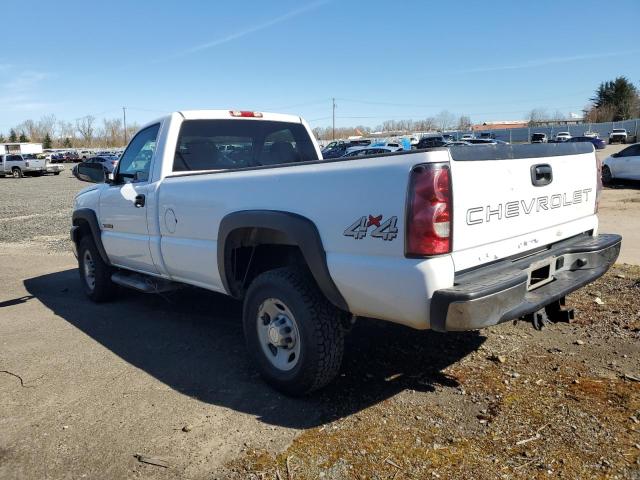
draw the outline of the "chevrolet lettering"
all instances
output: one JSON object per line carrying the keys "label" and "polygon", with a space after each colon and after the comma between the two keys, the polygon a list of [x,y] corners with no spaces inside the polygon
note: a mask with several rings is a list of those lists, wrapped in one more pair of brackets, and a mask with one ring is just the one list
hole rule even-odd
{"label": "chevrolet lettering", "polygon": [[593,191],[590,187],[585,189],[576,190],[571,193],[554,194],[550,196],[535,197],[527,200],[519,200],[480,207],[468,208],[466,215],[466,219],[467,225],[477,225],[487,222],[517,217],[521,215],[529,215],[533,213],[544,212],[549,210],[578,204],[589,201],[589,193]]}

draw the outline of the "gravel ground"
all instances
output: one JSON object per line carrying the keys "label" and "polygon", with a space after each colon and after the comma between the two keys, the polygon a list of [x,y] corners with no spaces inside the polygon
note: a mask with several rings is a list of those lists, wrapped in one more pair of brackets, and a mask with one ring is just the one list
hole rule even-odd
{"label": "gravel ground", "polygon": [[[228,464],[225,474],[228,478],[368,479],[401,478],[491,479],[500,478],[640,478],[640,267],[618,266],[599,281],[568,298],[569,304],[576,308],[577,320],[570,324],[556,324],[539,332],[522,322],[459,335],[409,332],[383,325],[362,324],[351,336],[367,335],[370,345],[350,345],[343,375],[329,392],[320,396],[323,409],[334,411],[335,418],[301,434],[283,453],[248,448],[242,457]],[[364,409],[354,408],[364,393],[386,399]],[[390,389],[399,391],[391,397],[384,394]],[[345,417],[343,410],[356,412]],[[384,338],[395,339],[389,346]]]}
{"label": "gravel ground", "polygon": [[73,199],[76,193],[87,185],[71,175],[72,164],[65,164],[65,170],[58,176],[49,175],[38,177],[27,177],[17,180],[10,177],[0,178],[0,192],[2,192],[2,201],[0,205],[0,248],[44,247],[45,252],[54,253],[70,252],[70,247],[68,238]]}

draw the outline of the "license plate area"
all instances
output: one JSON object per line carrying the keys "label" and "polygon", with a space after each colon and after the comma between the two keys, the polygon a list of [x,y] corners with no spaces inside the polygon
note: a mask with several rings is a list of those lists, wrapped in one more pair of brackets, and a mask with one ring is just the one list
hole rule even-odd
{"label": "license plate area", "polygon": [[531,264],[528,270],[528,280],[527,289],[530,291],[538,288],[555,280],[556,267],[558,263],[555,257],[542,260]]}

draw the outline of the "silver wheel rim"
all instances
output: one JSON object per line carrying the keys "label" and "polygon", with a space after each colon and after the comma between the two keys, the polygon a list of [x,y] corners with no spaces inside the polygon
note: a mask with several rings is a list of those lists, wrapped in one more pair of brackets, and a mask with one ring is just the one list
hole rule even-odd
{"label": "silver wheel rim", "polygon": [[297,365],[300,355],[300,336],[295,318],[285,303],[275,298],[268,298],[259,307],[257,318],[257,331],[260,344],[265,356],[276,369],[283,371],[289,371]]}
{"label": "silver wheel rim", "polygon": [[13,174],[14,178],[19,178],[20,174],[19,169],[18,171],[17,169],[13,171]]}
{"label": "silver wheel rim", "polygon": [[83,256],[83,260],[84,278],[86,283],[90,290],[93,290],[95,287],[95,265],[90,251],[86,249]]}

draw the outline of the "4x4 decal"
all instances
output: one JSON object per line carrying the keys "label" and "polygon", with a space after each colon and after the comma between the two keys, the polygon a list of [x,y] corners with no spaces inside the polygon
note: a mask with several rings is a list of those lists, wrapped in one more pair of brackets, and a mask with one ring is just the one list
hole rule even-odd
{"label": "4x4 decal", "polygon": [[367,235],[369,227],[377,227],[369,234],[373,238],[380,238],[384,241],[391,241],[396,238],[398,234],[397,221],[397,216],[393,216],[381,224],[384,215],[373,216],[369,215],[367,216],[362,216],[348,227],[343,233],[345,236],[352,237],[357,240],[364,239]]}

